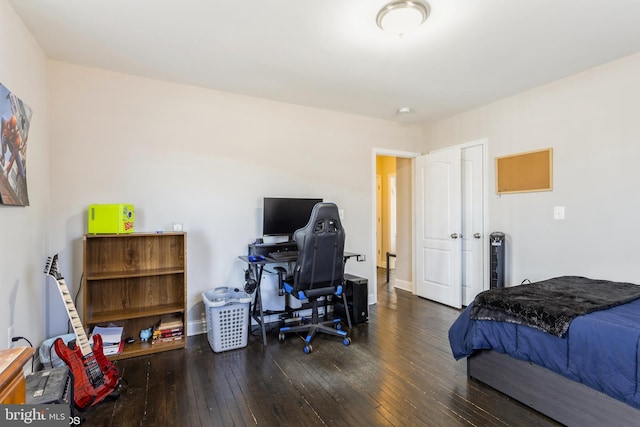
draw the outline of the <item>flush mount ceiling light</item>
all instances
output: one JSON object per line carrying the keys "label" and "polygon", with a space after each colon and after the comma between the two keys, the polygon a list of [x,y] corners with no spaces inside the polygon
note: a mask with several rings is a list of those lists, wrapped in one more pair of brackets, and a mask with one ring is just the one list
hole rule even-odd
{"label": "flush mount ceiling light", "polygon": [[420,1],[408,0],[400,0],[389,3],[380,10],[377,16],[377,25],[385,32],[398,37],[403,37],[418,30],[426,20],[430,12],[429,5]]}

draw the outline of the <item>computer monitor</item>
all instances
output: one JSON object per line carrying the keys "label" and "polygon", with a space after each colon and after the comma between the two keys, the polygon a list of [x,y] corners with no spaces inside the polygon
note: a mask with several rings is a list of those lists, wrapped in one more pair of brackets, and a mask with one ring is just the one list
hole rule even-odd
{"label": "computer monitor", "polygon": [[263,236],[289,236],[290,240],[296,230],[305,226],[308,222],[312,210],[315,205],[324,200],[319,198],[285,198],[265,197],[263,203]]}

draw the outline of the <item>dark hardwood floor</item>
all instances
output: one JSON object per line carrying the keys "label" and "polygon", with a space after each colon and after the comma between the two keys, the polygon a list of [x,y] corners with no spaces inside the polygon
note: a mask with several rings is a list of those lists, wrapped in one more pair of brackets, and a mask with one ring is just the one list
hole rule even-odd
{"label": "dark hardwood floor", "polygon": [[276,328],[272,329],[266,348],[257,333],[250,336],[248,347],[215,354],[209,346],[206,335],[189,337],[187,349],[118,361],[116,365],[124,378],[120,399],[104,401],[80,414],[85,426],[397,426],[558,426],[555,422],[496,391],[466,377],[466,361],[456,362],[451,355],[447,337],[448,328],[458,315],[458,311],[387,287],[384,269],[379,269],[378,305],[370,306],[368,322],[356,325],[350,332],[353,342],[346,348],[337,337],[318,335],[313,342],[314,351],[310,355],[303,354],[303,340],[290,335],[284,343],[278,342]]}

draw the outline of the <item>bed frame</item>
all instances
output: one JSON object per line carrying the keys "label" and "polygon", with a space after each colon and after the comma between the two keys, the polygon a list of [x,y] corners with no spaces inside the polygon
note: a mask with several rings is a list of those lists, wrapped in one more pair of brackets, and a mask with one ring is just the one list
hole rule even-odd
{"label": "bed frame", "polygon": [[640,410],[537,365],[516,359],[504,354],[488,350],[480,350],[467,358],[467,377],[480,381],[561,423],[570,426],[628,426],[636,424],[640,418]]}

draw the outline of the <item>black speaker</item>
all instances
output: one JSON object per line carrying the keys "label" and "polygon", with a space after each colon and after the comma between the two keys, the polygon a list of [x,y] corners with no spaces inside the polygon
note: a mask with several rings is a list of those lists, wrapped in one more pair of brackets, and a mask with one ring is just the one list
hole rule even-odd
{"label": "black speaker", "polygon": [[[360,323],[368,321],[368,279],[348,274],[344,274],[346,289],[344,290],[352,323]],[[344,305],[341,300],[336,303],[334,309],[339,316],[345,317],[345,312]]]}

